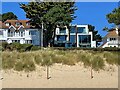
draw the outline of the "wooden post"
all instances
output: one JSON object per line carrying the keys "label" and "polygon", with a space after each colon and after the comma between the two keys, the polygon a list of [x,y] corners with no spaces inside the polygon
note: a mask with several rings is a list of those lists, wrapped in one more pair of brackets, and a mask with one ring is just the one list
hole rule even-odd
{"label": "wooden post", "polygon": [[91,65],[91,79],[93,78],[93,74],[92,67],[92,63]]}
{"label": "wooden post", "polygon": [[49,66],[47,64],[47,79],[49,79]]}

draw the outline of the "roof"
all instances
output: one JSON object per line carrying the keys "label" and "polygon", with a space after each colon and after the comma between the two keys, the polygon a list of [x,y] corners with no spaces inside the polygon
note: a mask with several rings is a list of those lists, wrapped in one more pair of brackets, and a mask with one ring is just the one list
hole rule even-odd
{"label": "roof", "polygon": [[19,23],[25,27],[23,28],[30,28],[31,26],[32,25],[26,23],[30,21],[28,20],[6,20],[3,24],[0,20],[0,28],[9,28],[11,26],[7,26],[4,24],[9,23],[11,24],[9,25],[13,25],[15,28],[19,28],[21,26],[16,26],[16,23]]}
{"label": "roof", "polygon": [[105,37],[117,37],[119,35],[117,34],[115,29],[112,29],[112,31],[111,29]]}

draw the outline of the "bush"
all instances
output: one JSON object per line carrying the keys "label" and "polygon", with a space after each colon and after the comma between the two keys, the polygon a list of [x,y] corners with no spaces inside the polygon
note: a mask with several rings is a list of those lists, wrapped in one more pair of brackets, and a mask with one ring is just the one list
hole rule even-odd
{"label": "bush", "polygon": [[101,70],[99,69],[104,69],[105,63],[103,60],[104,59],[99,56],[93,56],[92,64],[92,68],[97,71]]}
{"label": "bush", "polygon": [[2,42],[2,49],[3,51],[7,49],[9,44],[6,42]]}
{"label": "bush", "polygon": [[35,63],[38,65],[41,64],[42,60],[42,59],[41,55],[38,55],[38,54],[34,56]]}
{"label": "bush", "polygon": [[23,71],[24,70],[24,66],[22,62],[20,61],[16,63],[14,69],[14,70],[19,71]]}
{"label": "bush", "polygon": [[40,46],[32,46],[31,49],[31,51],[35,51],[41,49]]}

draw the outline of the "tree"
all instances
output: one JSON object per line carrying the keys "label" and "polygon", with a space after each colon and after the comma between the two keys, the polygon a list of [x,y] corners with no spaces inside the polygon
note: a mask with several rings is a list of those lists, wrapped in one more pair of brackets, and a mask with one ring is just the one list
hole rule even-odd
{"label": "tree", "polygon": [[0,21],[2,21],[2,15],[0,13]]}
{"label": "tree", "polygon": [[43,25],[45,29],[44,32],[44,40],[46,44],[45,46],[47,46],[50,41],[51,43],[51,40],[54,41],[53,38],[54,40],[54,35],[55,29],[57,25],[61,26],[61,27],[65,25],[69,26],[69,23],[75,18],[74,13],[74,12],[76,9],[75,5],[74,7],[74,2],[30,2],[30,3],[26,5],[24,4],[20,4],[21,8],[26,12],[26,17],[30,19],[31,23],[31,25],[35,25],[33,26],[40,28],[42,27],[42,23],[45,25]]}
{"label": "tree", "polygon": [[95,30],[95,26],[89,25],[88,24],[89,32],[90,30],[93,34],[93,40],[96,41],[98,47],[99,43],[100,42],[102,41],[102,38],[100,34],[99,35],[97,30]]}
{"label": "tree", "polygon": [[[108,21],[108,23],[114,24],[119,30],[120,26],[120,7],[119,7],[117,8],[116,8],[110,13],[106,15],[106,17]],[[107,27],[104,27],[103,29],[104,31],[108,31],[111,30]]]}
{"label": "tree", "polygon": [[9,19],[9,20],[13,20],[11,19],[16,20],[17,20],[17,16],[13,13],[12,12],[8,12],[3,14],[2,15],[2,20],[3,22]]}
{"label": "tree", "polygon": [[119,8],[115,8],[112,12],[106,15],[107,19],[109,23],[112,23],[116,25],[120,25],[120,6]]}

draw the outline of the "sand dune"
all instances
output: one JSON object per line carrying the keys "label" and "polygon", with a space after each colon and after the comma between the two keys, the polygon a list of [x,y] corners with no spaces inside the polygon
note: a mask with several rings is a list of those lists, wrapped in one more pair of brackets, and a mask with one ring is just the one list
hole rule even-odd
{"label": "sand dune", "polygon": [[92,80],[90,77],[90,70],[85,68],[84,67],[79,65],[71,66],[64,65],[58,64],[56,64],[50,67],[50,77],[51,77],[48,81],[46,78],[46,67],[38,67],[36,71],[29,73],[30,74],[23,72],[17,72],[12,70],[10,71],[4,71],[3,74],[3,78],[5,79],[1,80],[0,82],[2,81],[2,87],[5,88],[117,88],[118,86],[118,70],[117,66],[113,66],[111,70],[109,68],[104,71],[96,72],[93,73],[94,77]]}

